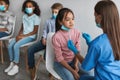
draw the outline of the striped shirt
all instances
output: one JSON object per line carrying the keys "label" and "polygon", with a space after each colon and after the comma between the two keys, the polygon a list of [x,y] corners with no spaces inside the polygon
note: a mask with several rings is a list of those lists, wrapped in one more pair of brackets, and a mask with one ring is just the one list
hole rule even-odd
{"label": "striped shirt", "polygon": [[72,28],[69,32],[61,30],[60,30],[57,32],[55,34],[52,39],[53,48],[54,48],[55,57],[55,61],[60,62],[63,60],[65,60],[67,62],[71,62],[74,58],[75,57],[73,52],[72,51],[68,49],[67,45],[67,41],[71,38],[71,39],[75,45],[78,50],[80,51],[80,32],[77,30],[73,28],[73,30]]}
{"label": "striped shirt", "polygon": [[5,32],[9,34],[10,34],[12,30],[14,23],[13,25],[14,21],[13,23],[15,16],[12,12],[8,11],[4,12],[0,12],[0,28],[7,28],[9,30],[5,31]]}

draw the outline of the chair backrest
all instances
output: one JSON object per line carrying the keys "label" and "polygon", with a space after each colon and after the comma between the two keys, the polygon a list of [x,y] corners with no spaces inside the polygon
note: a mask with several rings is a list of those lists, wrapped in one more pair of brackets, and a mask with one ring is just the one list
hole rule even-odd
{"label": "chair backrest", "polygon": [[12,29],[11,36],[12,37],[15,31],[15,26],[16,20],[16,16],[14,16],[13,21],[13,25]]}
{"label": "chair backrest", "polygon": [[54,60],[54,51],[52,45],[52,37],[54,34],[55,33],[52,32],[48,33],[47,39],[47,43],[46,46],[47,44],[46,49],[46,67],[48,72],[52,74],[55,78],[60,79],[61,79],[59,75],[57,74],[53,68]]}

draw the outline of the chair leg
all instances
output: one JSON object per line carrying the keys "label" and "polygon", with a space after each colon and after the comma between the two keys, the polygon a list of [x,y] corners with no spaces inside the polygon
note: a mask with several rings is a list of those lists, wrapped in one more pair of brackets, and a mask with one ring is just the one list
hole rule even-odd
{"label": "chair leg", "polygon": [[42,59],[42,55],[41,54],[36,64],[36,71],[38,69],[38,65],[39,66]]}
{"label": "chair leg", "polygon": [[1,59],[2,65],[4,63],[4,59],[2,46],[2,41],[0,41],[0,46],[1,44],[0,48],[1,46]]}
{"label": "chair leg", "polygon": [[27,51],[27,47],[23,48],[25,49],[25,61],[26,71],[28,72],[29,71],[28,68],[28,58]]}
{"label": "chair leg", "polygon": [[49,73],[49,78],[50,80],[54,80],[54,79],[53,75]]}

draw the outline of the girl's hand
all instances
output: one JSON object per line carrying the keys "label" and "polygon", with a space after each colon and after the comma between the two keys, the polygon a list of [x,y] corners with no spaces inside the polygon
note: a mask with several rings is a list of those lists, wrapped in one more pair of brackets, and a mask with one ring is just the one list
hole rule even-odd
{"label": "girl's hand", "polygon": [[72,73],[75,79],[75,80],[79,80],[80,77],[77,71],[74,70]]}
{"label": "girl's hand", "polygon": [[79,69],[78,65],[75,65],[75,71],[78,72],[79,70]]}
{"label": "girl's hand", "polygon": [[16,42],[18,42],[21,38],[18,36],[16,38]]}
{"label": "girl's hand", "polygon": [[18,41],[26,36],[22,35],[19,35],[16,37],[16,41]]}

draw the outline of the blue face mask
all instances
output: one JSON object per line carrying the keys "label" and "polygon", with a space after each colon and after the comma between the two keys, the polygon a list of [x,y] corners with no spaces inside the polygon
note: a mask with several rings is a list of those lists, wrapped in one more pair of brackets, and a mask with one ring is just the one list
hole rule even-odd
{"label": "blue face mask", "polygon": [[5,11],[5,6],[4,5],[0,5],[0,11]]}
{"label": "blue face mask", "polygon": [[31,8],[25,8],[25,12],[28,14],[32,14],[33,13],[33,9]]}
{"label": "blue face mask", "polygon": [[58,14],[52,14],[52,19],[56,19],[57,15]]}
{"label": "blue face mask", "polygon": [[100,28],[101,28],[101,24],[97,23],[96,22],[96,26]]}
{"label": "blue face mask", "polygon": [[68,28],[63,25],[61,27],[62,30],[69,31],[69,28]]}

